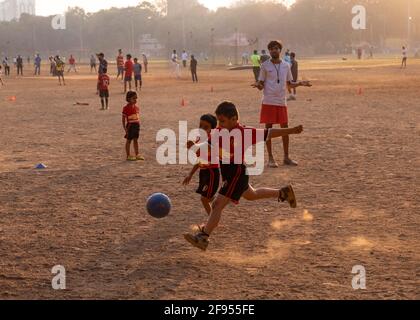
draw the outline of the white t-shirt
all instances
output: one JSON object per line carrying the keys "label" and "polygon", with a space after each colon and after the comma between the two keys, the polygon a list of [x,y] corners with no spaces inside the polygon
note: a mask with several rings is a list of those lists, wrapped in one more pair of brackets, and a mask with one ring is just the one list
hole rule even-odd
{"label": "white t-shirt", "polygon": [[262,64],[259,79],[259,81],[264,81],[263,99],[262,103],[266,105],[281,106],[287,106],[287,82],[292,82],[294,81],[290,65],[286,62],[283,61],[279,64],[274,64],[270,59]]}
{"label": "white t-shirt", "polygon": [[403,58],[407,58],[407,51],[408,53],[407,49],[403,49],[402,53],[403,57]]}
{"label": "white t-shirt", "polygon": [[183,61],[187,61],[188,57],[188,52],[187,54],[186,52],[182,54],[182,59]]}
{"label": "white t-shirt", "polygon": [[176,53],[173,53],[171,56],[171,60],[172,62],[177,63],[178,57]]}

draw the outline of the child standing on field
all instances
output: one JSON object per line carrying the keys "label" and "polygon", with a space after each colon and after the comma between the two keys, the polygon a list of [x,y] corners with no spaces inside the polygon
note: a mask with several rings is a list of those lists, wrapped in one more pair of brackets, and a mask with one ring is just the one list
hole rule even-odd
{"label": "child standing on field", "polygon": [[[199,162],[195,165],[188,176],[184,179],[183,184],[184,186],[188,185],[196,172],[200,169],[199,176],[199,186],[196,192],[201,195],[201,203],[209,216],[211,212],[211,203],[218,190],[220,181],[220,175],[219,164],[211,164],[211,152],[209,151],[207,159],[203,159],[198,153],[199,158]],[[206,132],[209,140],[210,140],[210,135],[212,130],[216,129],[217,125],[217,118],[210,114],[206,114],[201,117],[200,122],[200,129]]]}
{"label": "child standing on field", "polygon": [[129,53],[126,57],[127,59],[124,66],[124,93],[128,92],[127,91],[127,82],[129,86],[129,91],[131,91],[132,85],[132,80],[134,64],[133,65],[132,57]]}
{"label": "child standing on field", "polygon": [[108,69],[104,68],[103,73],[98,75],[97,93],[101,99],[101,103],[102,107],[101,110],[109,110],[109,91],[110,79],[108,75],[107,74],[107,70]]}
{"label": "child standing on field", "polygon": [[[145,160],[139,153],[139,146],[138,141],[140,133],[140,111],[137,105],[137,92],[129,91],[126,96],[126,100],[128,104],[123,108],[122,117],[122,124],[126,134],[125,136],[126,142],[126,149],[127,161],[134,161]],[[135,156],[131,156],[131,146],[132,142],[134,146]]]}
{"label": "child standing on field", "polygon": [[134,66],[133,66],[135,82],[136,91],[140,91],[142,86],[142,67],[137,58],[135,58],[134,61]]}

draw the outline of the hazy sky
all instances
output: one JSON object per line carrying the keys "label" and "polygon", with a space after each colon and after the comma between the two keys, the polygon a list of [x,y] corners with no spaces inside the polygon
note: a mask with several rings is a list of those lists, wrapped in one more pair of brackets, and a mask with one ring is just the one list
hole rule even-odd
{"label": "hazy sky", "polygon": [[[68,6],[78,6],[84,8],[88,12],[93,12],[112,7],[124,7],[137,5],[141,0],[73,0],[59,0],[55,1],[47,0],[36,0],[36,15],[50,15],[64,12]],[[200,0],[198,1],[211,9],[215,9],[221,6],[228,6],[235,1],[233,0]],[[295,0],[284,0],[289,3]]]}

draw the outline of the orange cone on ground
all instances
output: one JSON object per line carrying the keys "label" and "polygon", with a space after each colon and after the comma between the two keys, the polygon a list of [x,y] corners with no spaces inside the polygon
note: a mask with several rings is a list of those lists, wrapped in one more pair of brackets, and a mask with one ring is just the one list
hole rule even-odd
{"label": "orange cone on ground", "polygon": [[183,107],[187,106],[186,105],[186,102],[184,98],[182,98],[181,105]]}
{"label": "orange cone on ground", "polygon": [[363,95],[363,89],[360,87],[359,86],[358,95]]}

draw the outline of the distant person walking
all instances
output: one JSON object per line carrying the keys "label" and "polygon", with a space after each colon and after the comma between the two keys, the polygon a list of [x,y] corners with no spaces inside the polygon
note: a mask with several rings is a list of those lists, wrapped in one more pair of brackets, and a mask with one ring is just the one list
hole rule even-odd
{"label": "distant person walking", "polygon": [[358,48],[357,51],[358,60],[361,60],[363,55],[363,51],[362,48]]}
{"label": "distant person walking", "polygon": [[[293,51],[290,55],[291,61],[291,72],[295,83],[296,82],[298,81],[298,62],[296,59],[296,55]],[[295,88],[288,87],[289,94],[290,94],[288,99],[289,101],[293,101],[296,100],[297,89]]]}
{"label": "distant person walking", "polygon": [[198,83],[197,69],[198,61],[196,60],[194,55],[191,55],[190,67],[192,76],[192,81]]}
{"label": "distant person walking", "polygon": [[90,72],[92,73],[94,69],[96,74],[97,70],[97,69],[96,65],[97,61],[95,56],[93,55],[91,55],[90,60]]}
{"label": "distant person walking", "polygon": [[187,67],[188,53],[184,50],[182,54],[182,59],[183,67],[185,68]]}
{"label": "distant person walking", "polygon": [[148,59],[146,55],[147,54],[142,54],[143,60],[144,72],[147,73],[148,73]]}
{"label": "distant person walking", "polygon": [[5,76],[10,76],[10,67],[9,62],[7,57],[4,57],[4,58],[2,62],[4,69]]}
{"label": "distant person walking", "polygon": [[16,59],[17,75],[19,75],[23,76],[23,59],[19,54]]}
{"label": "distant person walking", "polygon": [[121,49],[118,50],[118,55],[116,59],[117,67],[117,80],[121,74],[121,78],[123,81],[124,73],[124,63],[125,65],[124,57]]}
{"label": "distant person walking", "polygon": [[177,51],[175,50],[173,50],[173,52],[171,56],[171,66],[172,72],[177,79],[180,79],[180,66],[178,62],[178,58]]}
{"label": "distant person walking", "polygon": [[404,45],[402,48],[402,60],[401,69],[406,68],[407,68],[408,51],[406,47]]}
{"label": "distant person walking", "polygon": [[259,81],[258,80],[260,74],[261,66],[261,59],[259,55],[257,50],[254,50],[254,52],[252,56],[251,57],[251,61],[253,66],[253,70],[255,81]]}
{"label": "distant person walking", "polygon": [[34,75],[38,75],[38,76],[40,75],[41,67],[41,59],[40,54],[37,54],[34,60],[34,64],[35,68]]}

